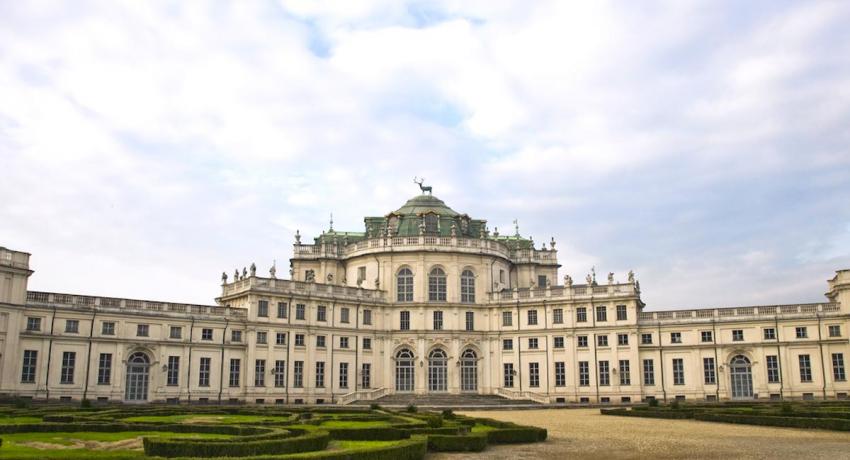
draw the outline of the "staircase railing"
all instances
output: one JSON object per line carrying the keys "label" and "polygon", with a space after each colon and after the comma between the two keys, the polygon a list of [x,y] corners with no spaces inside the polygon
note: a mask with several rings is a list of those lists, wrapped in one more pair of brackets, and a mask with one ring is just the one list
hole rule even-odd
{"label": "staircase railing", "polygon": [[347,405],[359,400],[372,400],[380,398],[387,395],[390,391],[386,388],[376,388],[378,389],[359,390],[348,393],[338,398],[336,402],[339,405]]}
{"label": "staircase railing", "polygon": [[512,400],[525,399],[531,400],[538,403],[545,404],[549,404],[549,396],[529,391],[520,391],[501,388],[497,388],[495,392],[498,395]]}

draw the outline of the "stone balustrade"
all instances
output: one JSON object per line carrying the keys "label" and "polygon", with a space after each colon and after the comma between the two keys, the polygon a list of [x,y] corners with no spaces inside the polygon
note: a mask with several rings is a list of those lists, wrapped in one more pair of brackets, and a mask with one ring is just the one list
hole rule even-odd
{"label": "stone balustrade", "polygon": [[253,289],[257,290],[289,295],[301,295],[332,296],[336,298],[348,300],[366,300],[380,302],[384,302],[384,292],[379,290],[367,289],[338,285],[267,278],[253,276],[223,285],[222,297],[234,295]]}
{"label": "stone balustrade", "polygon": [[33,291],[28,291],[27,296],[27,305],[60,306],[69,306],[87,309],[106,310],[129,310],[165,312],[238,318],[247,318],[247,310],[238,308],[153,301],[117,298],[87,296]]}
{"label": "stone balustrade", "polygon": [[490,301],[497,301],[516,300],[523,301],[532,301],[544,299],[562,299],[567,298],[586,299],[602,297],[613,297],[634,295],[638,293],[634,284],[630,283],[613,283],[615,284],[592,286],[583,285],[561,286],[553,286],[546,288],[522,288],[490,293]]}
{"label": "stone balustrade", "polygon": [[819,313],[840,313],[840,306],[836,303],[815,303],[811,304],[801,304],[716,308],[646,312],[640,312],[638,319],[639,323],[648,323],[665,322],[676,323],[705,320],[717,320],[754,318],[769,316],[808,316],[813,317]]}

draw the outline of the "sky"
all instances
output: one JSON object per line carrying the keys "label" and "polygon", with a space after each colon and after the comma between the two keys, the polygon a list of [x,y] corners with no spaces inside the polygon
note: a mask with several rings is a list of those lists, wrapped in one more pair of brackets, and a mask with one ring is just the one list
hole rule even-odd
{"label": "sky", "polygon": [[421,176],[448,205],[506,233],[517,218],[521,233],[539,243],[555,238],[563,274],[582,281],[591,268],[622,281],[634,269],[648,310],[825,301],[826,280],[850,264],[850,2],[806,1],[456,1],[183,1],[25,2],[0,0],[0,246],[32,253],[30,290],[211,304],[220,292],[220,274],[255,263],[263,275],[274,262],[286,274],[296,230],[311,237],[328,228],[331,212],[336,230],[363,231],[363,216],[386,215],[420,192],[412,177]]}

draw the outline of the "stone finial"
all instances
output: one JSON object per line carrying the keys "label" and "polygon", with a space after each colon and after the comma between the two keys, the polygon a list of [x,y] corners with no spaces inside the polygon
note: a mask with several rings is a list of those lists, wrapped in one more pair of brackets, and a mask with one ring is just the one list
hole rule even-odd
{"label": "stone finial", "polygon": [[635,283],[635,287],[636,291],[640,292],[640,285],[639,281],[636,280]]}
{"label": "stone finial", "polygon": [[222,272],[221,280],[223,285],[226,284],[227,284],[228,276],[226,272]]}
{"label": "stone finial", "polygon": [[297,229],[296,232],[295,236],[295,240],[296,244],[301,244],[301,239],[300,230]]}
{"label": "stone finial", "polygon": [[243,267],[242,276],[243,280],[246,276],[247,278],[247,268],[245,267]]}
{"label": "stone finial", "polygon": [[239,271],[237,267],[234,272],[234,282],[239,280]]}
{"label": "stone finial", "polygon": [[276,260],[271,267],[269,271],[270,275],[270,278],[275,279],[276,279]]}
{"label": "stone finial", "polygon": [[591,274],[587,274],[586,278],[586,282],[588,286],[592,285],[593,284],[593,280]]}
{"label": "stone finial", "polygon": [[635,282],[635,278],[634,273],[631,269],[628,273],[628,281],[629,283],[633,283]]}
{"label": "stone finial", "polygon": [[494,227],[493,237],[494,235],[494,237],[498,237],[499,235],[498,227]]}
{"label": "stone finial", "polygon": [[256,267],[255,263],[251,262],[253,263],[250,266],[250,276],[252,277],[256,276]]}
{"label": "stone finial", "polygon": [[551,237],[550,244],[551,249],[554,250],[555,250],[556,244],[554,237]]}
{"label": "stone finial", "polygon": [[614,274],[613,272],[609,272],[608,277],[608,284],[613,284],[614,282]]}
{"label": "stone finial", "polygon": [[564,278],[564,285],[567,287],[571,287],[573,282],[573,281],[570,275],[565,275]]}

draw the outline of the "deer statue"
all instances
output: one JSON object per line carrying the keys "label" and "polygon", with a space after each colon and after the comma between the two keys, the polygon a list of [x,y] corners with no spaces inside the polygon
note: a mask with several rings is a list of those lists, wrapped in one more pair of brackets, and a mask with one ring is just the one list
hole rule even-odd
{"label": "deer statue", "polygon": [[414,183],[418,184],[422,193],[428,192],[430,196],[431,193],[432,195],[432,187],[430,186],[423,186],[424,178],[417,180],[419,178],[415,177],[414,178]]}

